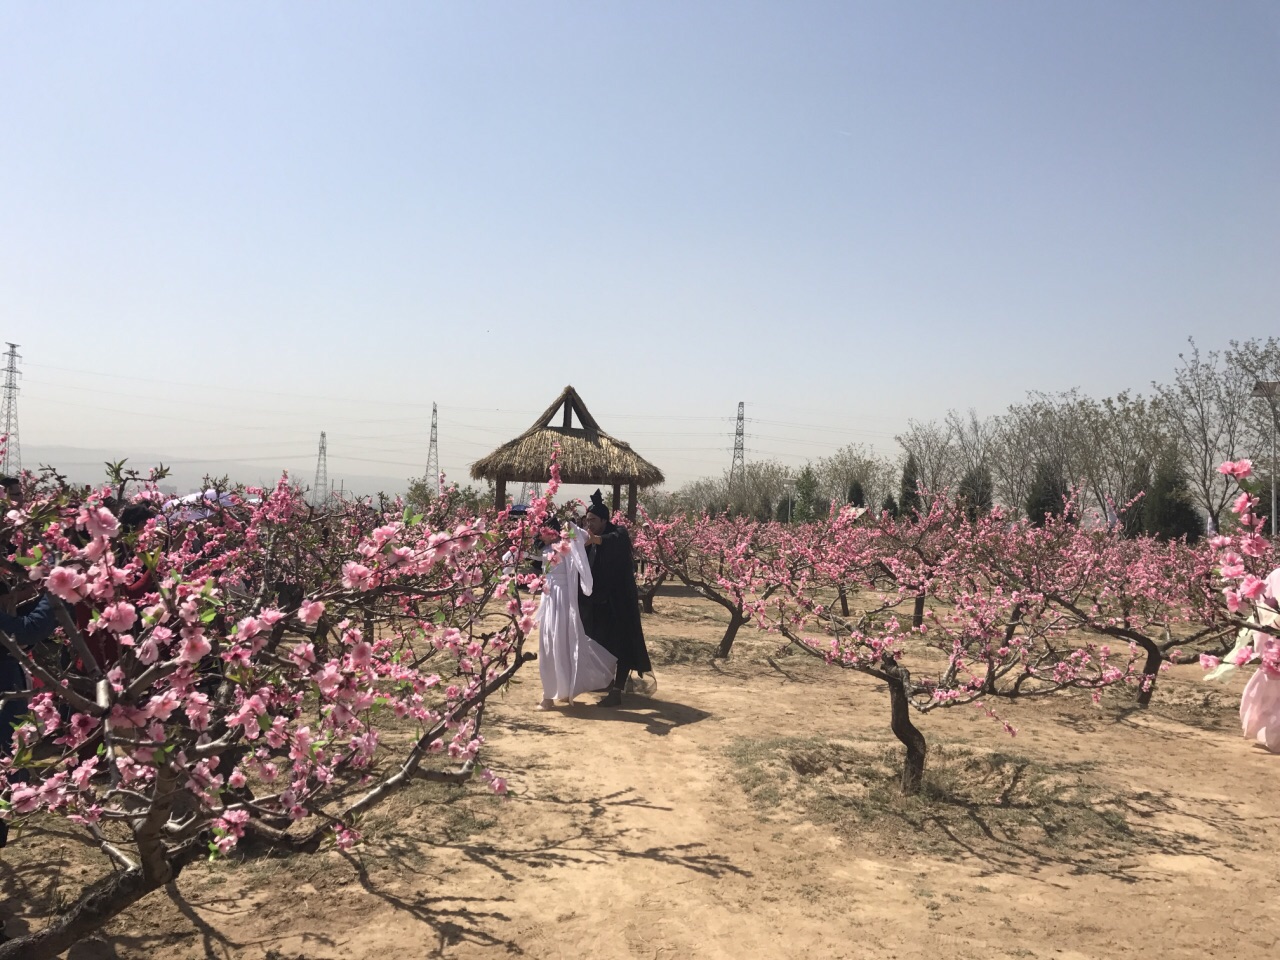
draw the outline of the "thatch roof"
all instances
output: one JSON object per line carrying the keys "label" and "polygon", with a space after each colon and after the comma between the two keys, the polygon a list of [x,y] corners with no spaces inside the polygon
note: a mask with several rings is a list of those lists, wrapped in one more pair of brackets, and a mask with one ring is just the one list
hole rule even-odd
{"label": "thatch roof", "polygon": [[[562,482],[573,484],[635,484],[641,488],[662,483],[665,477],[658,468],[633,451],[630,445],[611,436],[601,429],[573,387],[568,385],[561,394],[527,431],[472,465],[471,476],[476,479],[545,483],[548,479],[553,447],[558,443],[560,450],[558,459]],[[562,410],[564,415],[553,425],[557,412]]]}

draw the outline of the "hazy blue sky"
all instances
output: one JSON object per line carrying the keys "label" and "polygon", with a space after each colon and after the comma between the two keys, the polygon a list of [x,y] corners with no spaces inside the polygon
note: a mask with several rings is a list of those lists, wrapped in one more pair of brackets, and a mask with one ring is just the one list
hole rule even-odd
{"label": "hazy blue sky", "polygon": [[527,426],[567,382],[576,386],[606,430],[629,441],[678,482],[728,466],[737,401],[748,403],[748,454],[798,463],[852,441],[889,451],[907,417],[939,417],[949,406],[996,413],[1034,388],[1108,394],[1169,377],[1188,335],[1207,347],[1280,332],[1280,3],[1256,2],[612,3],[17,3],[0,1],[0,336],[23,345],[23,448],[66,446],[291,466],[309,480],[319,431],[329,431],[330,476],[421,474],[432,400],[440,403],[442,466],[452,475]]}

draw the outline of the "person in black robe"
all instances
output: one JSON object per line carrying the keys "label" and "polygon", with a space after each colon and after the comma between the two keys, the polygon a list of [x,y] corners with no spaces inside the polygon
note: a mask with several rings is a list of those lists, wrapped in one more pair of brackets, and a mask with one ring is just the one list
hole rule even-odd
{"label": "person in black robe", "polygon": [[592,496],[584,522],[589,535],[587,553],[594,583],[593,592],[589,597],[579,591],[579,609],[585,631],[589,637],[618,659],[614,684],[598,705],[612,707],[621,706],[623,692],[630,672],[652,674],[652,667],[642,631],[639,600],[634,575],[634,564],[631,540],[626,529],[613,524],[601,493],[598,489]]}

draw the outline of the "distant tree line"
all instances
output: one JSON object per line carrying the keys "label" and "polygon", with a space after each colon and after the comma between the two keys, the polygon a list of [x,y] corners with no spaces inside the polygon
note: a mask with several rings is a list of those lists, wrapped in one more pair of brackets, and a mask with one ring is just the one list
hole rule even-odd
{"label": "distant tree line", "polygon": [[1053,394],[1034,392],[1001,414],[980,418],[976,412],[949,411],[939,420],[913,421],[895,438],[901,450],[896,458],[880,456],[863,444],[851,444],[796,471],[774,459],[749,462],[740,481],[730,484],[728,474],[694,481],[673,492],[649,491],[644,504],[654,514],[711,512],[800,523],[824,516],[834,505],[853,504],[892,514],[928,510],[932,497],[947,490],[975,517],[999,505],[1008,514],[1042,522],[1045,516],[1061,514],[1074,491],[1076,516],[1096,515],[1130,533],[1193,538],[1230,522],[1227,507],[1238,491],[1234,480],[1216,470],[1224,460],[1254,459],[1256,476],[1269,486],[1271,471],[1272,410],[1265,399],[1252,396],[1256,380],[1280,380],[1280,339],[1230,341],[1225,350],[1204,352],[1191,339],[1169,383],[1153,383],[1147,395],[1127,391],[1099,400],[1075,390]]}

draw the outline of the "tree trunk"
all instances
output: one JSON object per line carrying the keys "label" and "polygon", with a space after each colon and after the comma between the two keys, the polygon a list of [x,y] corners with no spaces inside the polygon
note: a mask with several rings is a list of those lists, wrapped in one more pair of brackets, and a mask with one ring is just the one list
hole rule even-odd
{"label": "tree trunk", "polygon": [[1143,670],[1143,684],[1139,688],[1137,702],[1140,707],[1145,708],[1149,706],[1155,687],[1160,667],[1164,659],[1163,653],[1155,643],[1146,638],[1142,638],[1137,641],[1147,654],[1147,658]]}
{"label": "tree trunk", "polygon": [[895,665],[889,669],[890,678],[888,683],[891,702],[891,728],[896,737],[902,742],[906,750],[901,783],[903,793],[907,795],[918,795],[921,790],[927,753],[927,743],[923,735],[911,721],[909,713],[909,673],[904,669]]}
{"label": "tree trunk", "polygon": [[912,622],[913,627],[917,628],[922,627],[925,608],[926,595],[923,591],[915,597],[915,601]]}
{"label": "tree trunk", "polygon": [[728,657],[739,629],[747,620],[734,613],[731,617],[728,627],[715,654],[715,659],[724,659]]}
{"label": "tree trunk", "polygon": [[654,597],[658,588],[660,588],[666,579],[666,573],[662,572],[657,578],[651,587],[639,591],[640,598],[643,612],[647,614],[654,614]]}
{"label": "tree trunk", "polygon": [[841,617],[848,618],[850,614],[847,594],[843,584],[838,589],[838,595],[840,603]]}
{"label": "tree trunk", "polygon": [[[1004,646],[1010,646],[1016,634],[1017,629],[1020,623],[1023,607],[1022,603],[1015,603],[1012,608],[1009,621],[1006,626],[1004,634]],[[984,681],[983,692],[988,695],[994,695],[996,690],[995,658],[988,654],[987,659],[987,673]]]}
{"label": "tree trunk", "polygon": [[147,879],[141,867],[114,873],[88,888],[76,903],[41,930],[0,944],[0,960],[52,960],[95,932],[111,919],[148,894],[163,885],[161,881]]}

